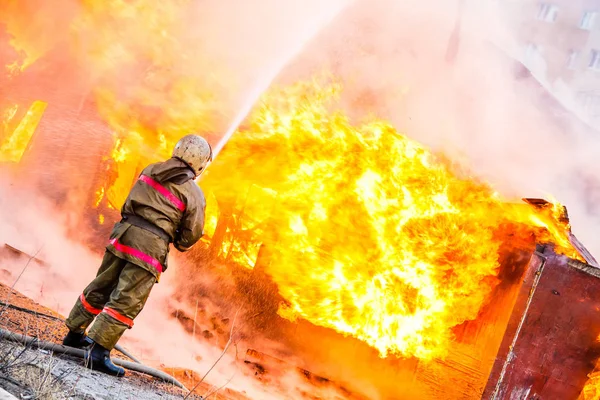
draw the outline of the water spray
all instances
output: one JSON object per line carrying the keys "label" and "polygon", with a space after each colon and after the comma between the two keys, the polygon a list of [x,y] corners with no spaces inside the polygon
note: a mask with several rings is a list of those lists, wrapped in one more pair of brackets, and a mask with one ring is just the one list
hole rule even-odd
{"label": "water spray", "polygon": [[307,43],[312,39],[339,14],[355,0],[341,1],[338,7],[327,12],[322,13],[315,19],[313,24],[307,27],[302,35],[298,35],[301,39],[286,48],[290,50],[284,53],[276,61],[263,77],[258,81],[227,130],[224,135],[213,149],[213,161],[237,130],[239,126],[246,118],[262,94],[267,90],[278,75],[291,60],[301,53]]}

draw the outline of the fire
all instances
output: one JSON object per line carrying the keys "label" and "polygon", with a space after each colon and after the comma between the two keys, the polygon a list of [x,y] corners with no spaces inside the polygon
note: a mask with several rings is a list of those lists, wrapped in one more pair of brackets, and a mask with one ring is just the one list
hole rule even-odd
{"label": "fire", "polygon": [[112,164],[108,167],[111,177],[101,184],[104,191],[101,195],[110,207],[118,209],[125,199],[132,183],[145,165],[169,157],[175,142],[184,135],[206,129],[213,124],[215,109],[213,95],[218,89],[214,74],[197,73],[203,70],[211,70],[210,66],[199,62],[192,52],[198,51],[197,46],[193,49],[180,36],[180,25],[193,2],[186,0],[171,2],[154,2],[151,8],[146,0],[110,0],[101,4],[93,1],[83,1],[80,13],[71,24],[75,33],[87,43],[77,56],[97,77],[93,90],[99,113],[110,128],[115,138],[114,146],[111,155]]}
{"label": "fire", "polygon": [[94,201],[97,208],[119,208],[135,178],[145,164],[166,158],[177,138],[192,132],[211,130],[221,117],[221,103],[231,100],[225,95],[217,101],[214,93],[223,93],[224,84],[233,86],[238,83],[227,74],[226,67],[216,68],[211,58],[205,55],[204,46],[213,46],[182,29],[182,20],[191,23],[189,15],[198,7],[193,1],[183,0],[165,2],[141,0],[108,0],[104,2],[85,0],[76,3],[64,2],[43,4],[33,0],[22,0],[9,3],[0,17],[0,24],[8,35],[10,45],[14,51],[7,56],[5,68],[13,76],[34,65],[40,59],[52,60],[56,56],[76,70],[94,99],[99,114],[110,129],[115,138],[112,154],[106,162],[106,176],[101,178]]}
{"label": "fire", "polygon": [[99,207],[99,206],[104,198],[105,194],[105,189],[103,186],[96,191],[96,201],[94,205],[96,208]]}
{"label": "fire", "polygon": [[[221,210],[230,209],[242,221],[251,221],[261,234],[258,240],[271,248],[273,255],[266,272],[273,278],[287,304],[279,309],[280,315],[291,320],[299,317],[364,341],[379,351],[381,356],[417,357],[423,359],[444,356],[451,342],[451,328],[475,317],[497,282],[498,250],[503,240],[495,234],[501,224],[510,221],[524,224],[522,229],[539,235],[538,240],[555,242],[570,252],[565,225],[556,220],[557,209],[542,213],[529,206],[504,203],[489,186],[456,173],[450,164],[434,157],[426,148],[396,131],[388,122],[375,120],[354,124],[333,106],[342,89],[339,84],[320,85],[318,80],[276,90],[265,97],[250,119],[248,128],[238,133],[204,176],[202,186],[214,192]],[[265,207],[264,196],[253,197],[253,184],[273,193],[275,207]]]}
{"label": "fire", "polygon": [[[450,163],[437,158],[420,144],[399,133],[388,122],[373,120],[354,125],[341,111],[332,109],[343,88],[338,84],[321,85],[316,79],[276,90],[267,95],[248,120],[248,128],[239,132],[203,177],[203,187],[208,190],[206,242],[210,242],[217,228],[219,218],[227,214],[233,215],[233,224],[227,227],[227,239],[220,244],[219,253],[225,259],[252,268],[257,261],[261,246],[268,246],[273,257],[266,271],[278,286],[280,293],[287,303],[279,309],[280,316],[292,320],[300,318],[362,340],[378,350],[381,356],[417,357],[423,360],[443,356],[452,342],[452,327],[475,318],[497,282],[498,250],[504,238],[497,235],[498,226],[509,221],[541,240],[556,243],[558,251],[577,257],[569,242],[567,224],[560,221],[561,205],[550,205],[541,210],[522,204],[508,204],[487,185],[458,174]],[[137,119],[127,118],[127,104],[112,109],[100,107],[108,122],[118,134],[107,165],[108,177],[97,193],[97,207],[105,199],[110,207],[118,209],[144,164],[167,157],[177,136],[169,133],[169,125],[148,125]]]}
{"label": "fire", "polygon": [[[588,378],[578,399],[579,400],[600,400],[600,368],[597,362],[595,369],[592,373],[588,374]],[[600,335],[598,335],[595,342],[600,342]]]}
{"label": "fire", "polygon": [[11,133],[11,127],[15,123],[14,119],[18,110],[18,105],[8,108],[5,112],[2,125],[2,130],[0,133],[0,139],[2,139],[0,146],[0,161],[7,162],[19,162],[24,154],[31,139],[35,132],[47,106],[47,103],[40,101],[35,101],[30,107],[18,124]]}
{"label": "fire", "polygon": [[130,152],[129,148],[123,145],[123,142],[121,138],[118,138],[115,143],[115,145],[113,149],[111,154],[111,158],[118,163],[122,163],[126,161],[127,161],[127,157]]}
{"label": "fire", "polygon": [[596,400],[600,399],[600,372],[594,372],[590,374],[589,373],[588,378],[589,378],[584,387],[578,399],[579,400]]}
{"label": "fire", "polygon": [[[448,162],[437,158],[420,144],[397,132],[389,122],[371,119],[357,124],[334,107],[343,87],[337,83],[323,85],[317,80],[272,90],[249,117],[248,127],[240,131],[206,173],[201,184],[208,194],[207,236],[216,235],[221,216],[231,215],[230,240],[223,242],[220,251],[228,259],[252,268],[262,246],[268,247],[272,258],[265,268],[287,303],[278,310],[282,318],[300,318],[366,342],[383,356],[430,358],[443,356],[451,345],[453,327],[475,318],[497,283],[498,251],[503,239],[497,228],[508,221],[540,240],[556,243],[559,251],[572,255],[567,224],[560,221],[560,206],[537,210],[531,206],[507,204],[487,185],[462,175]],[[168,157],[173,143],[185,133],[207,131],[218,124],[214,94],[227,79],[214,79],[216,69],[207,61],[205,66],[193,53],[202,54],[198,38],[183,38],[178,27],[192,1],[154,2],[152,8],[140,0],[113,0],[102,2],[85,0],[78,4],[76,17],[66,16],[71,55],[93,78],[93,91],[100,114],[114,134],[115,141],[93,204],[118,210],[143,165]],[[13,10],[9,13],[21,17],[7,22],[12,45],[22,57],[6,66],[12,71],[21,71],[53,47],[50,38],[28,28],[29,13]],[[19,161],[46,105],[37,101],[1,148],[2,160]],[[55,22],[42,11],[36,25]],[[14,115],[2,122],[8,126]]]}
{"label": "fire", "polygon": [[17,1],[3,1],[0,16],[0,25],[4,25],[11,38],[10,43],[16,53],[16,59],[12,60],[4,66],[9,76],[16,76],[32,65],[54,47],[56,43],[60,42],[67,31],[68,22],[72,15],[72,11],[63,4],[59,4],[32,0],[21,0]]}
{"label": "fire", "polygon": [[14,104],[13,106],[7,107],[4,113],[2,121],[2,136],[4,137],[8,135],[10,128],[12,122],[19,108],[18,104]]}
{"label": "fire", "polygon": [[[180,137],[191,132],[207,129],[213,124],[215,112],[214,95],[220,88],[213,66],[196,55],[202,52],[196,39],[182,37],[181,24],[194,4],[188,0],[165,2],[153,2],[150,8],[147,0],[112,0],[104,2],[83,1],[81,14],[73,21],[72,26],[78,37],[87,42],[78,56],[98,78],[95,82],[94,91],[100,114],[123,143],[121,149],[134,148],[139,151],[141,145],[149,154],[149,158],[162,158],[166,150]],[[203,71],[212,71],[209,75]]]}

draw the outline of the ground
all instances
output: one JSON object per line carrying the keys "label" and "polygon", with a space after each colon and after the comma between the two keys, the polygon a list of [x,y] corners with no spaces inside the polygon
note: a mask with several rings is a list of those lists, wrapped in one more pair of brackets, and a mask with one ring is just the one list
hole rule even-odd
{"label": "ground", "polygon": [[[185,394],[181,389],[144,375],[129,371],[124,378],[119,379],[84,368],[82,360],[62,355],[55,355],[45,351],[15,343],[0,341],[0,387],[22,399],[38,399],[42,400],[61,399],[157,399],[165,400],[182,399]],[[0,284],[0,328],[35,337],[41,340],[59,343],[66,332],[66,328],[61,321],[52,318],[61,316],[29,299],[18,292]],[[189,371],[176,371],[177,378],[191,388],[197,375]],[[198,388],[198,393],[207,393],[211,386],[207,384]],[[112,356],[127,359],[124,355],[115,351]],[[190,399],[199,399],[199,396],[189,396]],[[221,398],[228,393],[219,393]]]}
{"label": "ground", "polygon": [[170,388],[151,380],[130,373],[126,378],[117,379],[101,373],[91,371],[83,367],[78,359],[53,355],[44,351],[5,342],[0,345],[0,357],[5,362],[4,366],[0,365],[0,370],[4,369],[0,374],[0,387],[22,399],[38,399],[42,400],[67,399],[146,399],[151,400],[155,399],[170,400],[183,398],[183,392],[176,388]]}

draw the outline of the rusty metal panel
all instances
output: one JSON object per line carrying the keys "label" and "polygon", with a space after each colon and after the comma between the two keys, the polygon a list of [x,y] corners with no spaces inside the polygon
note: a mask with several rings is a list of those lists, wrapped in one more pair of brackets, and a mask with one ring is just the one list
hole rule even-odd
{"label": "rusty metal panel", "polygon": [[597,339],[600,332],[600,270],[596,268],[553,253],[550,249],[537,249],[524,276],[523,283],[483,395],[483,399],[566,399],[577,399],[599,355],[600,345]]}

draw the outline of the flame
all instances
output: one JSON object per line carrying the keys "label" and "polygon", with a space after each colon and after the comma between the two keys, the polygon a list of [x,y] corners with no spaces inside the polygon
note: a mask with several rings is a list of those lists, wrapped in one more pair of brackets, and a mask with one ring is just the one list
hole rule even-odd
{"label": "flame", "polygon": [[218,203],[213,193],[209,193],[206,197],[205,226],[204,224],[204,234],[201,240],[206,243],[210,243],[210,239],[213,238],[216,231],[217,226],[219,217],[218,207]]}
{"label": "flame", "polygon": [[[94,208],[106,207],[112,209],[118,209],[125,199],[127,195],[136,173],[138,162],[142,157],[138,154],[132,151],[132,145],[139,144],[131,140],[128,142],[122,137],[115,135],[115,139],[114,144],[109,156],[103,159],[103,171],[98,189],[96,190]],[[140,140],[139,135],[135,136],[131,134],[131,138],[136,138]]]}
{"label": "flame", "polygon": [[10,44],[15,51],[17,59],[13,60],[4,66],[10,78],[20,74],[42,57],[57,43],[61,41],[67,32],[65,28],[72,16],[72,11],[63,4],[56,4],[56,2],[42,2],[35,0],[21,0],[17,1],[4,1],[0,15],[0,25],[4,25],[7,32],[10,36]]}
{"label": "flame", "polygon": [[[132,151],[132,146],[139,145],[140,138],[139,135],[131,135],[131,140],[127,141],[122,137],[116,136],[113,148],[108,158],[104,160],[105,164],[105,173],[101,185],[96,192],[96,198],[95,207],[97,208],[103,205],[112,209],[118,209],[125,199],[133,182],[139,171],[137,171],[139,162],[142,158],[140,155]],[[137,142],[132,139],[136,138]]]}
{"label": "flame", "polygon": [[198,5],[189,0],[180,0],[165,2],[153,1],[150,8],[148,0],[109,0],[102,2],[87,0],[75,3],[43,4],[34,0],[22,0],[9,3],[0,17],[0,23],[10,37],[9,43],[15,51],[15,57],[9,57],[6,67],[10,75],[18,74],[41,58],[54,63],[54,57],[66,60],[78,71],[76,75],[88,84],[99,114],[114,134],[115,140],[106,177],[100,176],[94,201],[96,207],[119,208],[125,198],[133,180],[141,165],[167,158],[175,142],[185,134],[210,130],[220,117],[221,101],[226,102],[230,100],[227,96],[217,102],[215,93],[222,93],[224,82],[230,87],[238,84],[223,66],[217,68],[211,58],[204,56],[204,46],[213,46],[192,35],[189,29],[182,31],[182,21],[195,24],[188,16]]}
{"label": "flame", "polygon": [[[423,359],[443,356],[452,342],[452,327],[475,318],[497,282],[498,250],[505,237],[497,235],[498,227],[511,221],[526,234],[537,234],[537,240],[555,243],[557,251],[579,258],[569,243],[569,223],[561,222],[563,206],[549,203],[539,210],[527,205],[507,203],[486,184],[461,176],[449,162],[437,158],[423,146],[399,133],[388,122],[375,120],[353,125],[342,112],[331,109],[343,88],[337,83],[322,85],[318,79],[278,89],[268,94],[250,117],[248,129],[240,131],[203,177],[203,186],[208,189],[207,225],[205,242],[210,242],[217,229],[218,220],[229,212],[232,216],[217,254],[224,259],[251,268],[256,264],[262,244],[270,246],[274,257],[267,270],[287,303],[279,309],[280,316],[292,320],[300,318],[357,338],[377,349],[381,356],[417,357]],[[120,125],[120,118],[108,118],[121,133],[110,156],[118,176],[99,192],[113,198],[108,204],[121,205],[139,168],[150,160],[139,152],[153,142],[153,154],[159,153],[166,157],[174,141],[170,135],[148,129],[134,119],[128,119],[128,128]],[[120,115],[122,110],[116,108],[113,115]]]}
{"label": "flame", "polygon": [[[194,2],[187,0],[164,2],[152,2],[152,7],[148,7],[148,0],[111,0],[100,3],[88,0],[82,3],[81,15],[73,21],[72,26],[78,37],[85,38],[87,44],[79,57],[98,76],[94,90],[100,114],[114,131],[123,141],[125,147],[134,147],[139,151],[140,144],[150,153],[149,158],[162,159],[181,136],[211,127],[215,116],[214,95],[220,88],[213,66],[196,55],[202,53],[201,44],[193,38],[193,47],[182,36],[181,25]],[[209,75],[197,71],[212,71]]]}
{"label": "flame", "polygon": [[581,400],[600,400],[600,372],[594,372],[588,375],[588,380],[585,384],[583,389],[578,399]]}
{"label": "flame", "polygon": [[[214,192],[222,210],[230,209],[242,225],[244,220],[252,221],[261,234],[256,240],[269,245],[273,253],[267,272],[275,282],[287,304],[279,309],[280,316],[292,320],[299,317],[364,341],[379,351],[381,356],[417,357],[423,359],[443,356],[452,342],[451,328],[475,317],[497,282],[498,250],[505,237],[497,237],[498,226],[510,221],[525,232],[538,235],[538,240],[555,242],[560,250],[571,252],[566,225],[557,219],[559,206],[553,206],[549,213],[526,205],[505,203],[489,186],[455,172],[451,164],[435,157],[426,148],[396,131],[388,122],[376,120],[355,124],[333,106],[343,87],[336,83],[322,85],[318,79],[275,90],[266,96],[250,117],[249,128],[238,132],[203,178],[203,186]],[[250,192],[253,185],[272,192],[275,207],[264,207],[263,196]],[[223,245],[225,255],[245,240],[239,237]],[[239,203],[256,204],[255,208],[240,208]]]}
{"label": "flame", "polygon": [[10,127],[18,111],[18,105],[10,107],[5,112],[2,125],[3,131],[0,136],[0,138],[5,137],[0,146],[0,161],[7,162],[19,162],[24,154],[31,139],[34,134],[48,104],[41,101],[34,101],[17,126],[11,133]]}
{"label": "flame", "polygon": [[101,203],[104,198],[105,194],[105,189],[104,187],[100,187],[96,192],[96,201],[94,205],[96,208],[100,206]]}
{"label": "flame", "polygon": [[2,120],[2,137],[4,137],[8,135],[11,123],[17,112],[19,108],[18,104],[14,104],[13,106],[7,107],[4,113]]}
{"label": "flame", "polygon": [[123,145],[123,142],[121,138],[117,138],[116,142],[111,154],[112,159],[117,162],[120,163],[127,161],[127,157],[130,152],[129,148]]}
{"label": "flame", "polygon": [[[215,113],[211,101],[217,88],[213,74],[197,74],[203,66],[191,52],[199,51],[196,41],[194,48],[185,45],[185,40],[177,35],[188,8],[192,3],[188,0],[181,0],[169,2],[154,2],[151,8],[146,0],[110,0],[100,4],[94,1],[82,2],[81,14],[72,22],[72,28],[87,44],[79,56],[84,64],[93,70],[97,78],[93,89],[99,113],[116,136],[111,156],[114,163],[111,167],[113,178],[102,183],[109,207],[119,208],[125,199],[132,183],[143,166],[169,157],[173,146],[180,137],[212,126]],[[206,70],[212,70],[207,63]]]}
{"label": "flame", "polygon": [[[600,367],[597,363],[595,368],[593,372],[588,375],[588,379],[585,384],[577,400],[600,400]],[[600,333],[596,338],[596,342],[600,342]],[[597,307],[596,311],[600,311]]]}
{"label": "flame", "polygon": [[[558,251],[574,255],[568,239],[568,225],[560,220],[560,205],[540,210],[524,205],[508,204],[487,185],[458,173],[449,162],[439,159],[421,145],[398,132],[387,121],[373,120],[356,123],[333,107],[343,87],[314,80],[270,91],[249,118],[248,127],[239,132],[203,177],[203,186],[208,190],[207,235],[216,236],[221,217],[232,216],[220,248],[222,258],[250,267],[256,264],[261,246],[269,246],[272,259],[265,267],[286,303],[278,312],[286,319],[300,318],[365,341],[383,356],[417,357],[424,360],[445,355],[452,341],[452,328],[476,317],[497,282],[498,249],[506,238],[498,232],[498,226],[511,221],[520,234],[535,234],[538,241],[555,242]],[[94,79],[93,90],[99,112],[115,134],[114,146],[106,163],[106,177],[100,184],[93,204],[118,209],[144,164],[166,158],[175,141],[184,134],[207,131],[217,123],[213,93],[222,92],[215,70],[227,78],[227,72],[199,62],[192,52],[203,54],[200,41],[176,36],[190,0],[155,2],[150,8],[144,0],[82,0],[75,18],[66,17],[72,54]],[[21,18],[7,23],[12,45],[22,58],[6,66],[14,73],[24,70],[53,46],[28,23],[29,13],[8,10]],[[36,111],[28,115],[1,148],[2,159],[19,160],[43,112],[38,101]],[[56,22],[42,11],[37,25]],[[2,122],[8,127],[15,114]]]}

